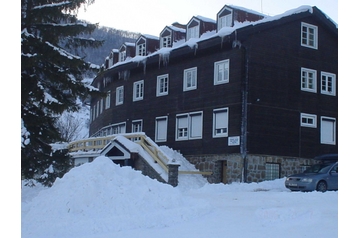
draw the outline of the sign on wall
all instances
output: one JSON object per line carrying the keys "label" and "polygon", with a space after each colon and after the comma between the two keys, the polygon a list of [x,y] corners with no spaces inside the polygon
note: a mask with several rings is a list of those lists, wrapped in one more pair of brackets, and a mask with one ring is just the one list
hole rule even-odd
{"label": "sign on wall", "polygon": [[235,136],[231,137],[228,137],[228,146],[235,146],[240,145],[240,136]]}

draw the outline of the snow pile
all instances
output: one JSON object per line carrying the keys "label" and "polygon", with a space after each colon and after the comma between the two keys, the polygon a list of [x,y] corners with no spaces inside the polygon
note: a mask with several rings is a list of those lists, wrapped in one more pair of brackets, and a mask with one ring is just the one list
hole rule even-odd
{"label": "snow pile", "polygon": [[210,209],[204,201],[200,207],[194,198],[185,198],[179,190],[142,175],[140,171],[136,171],[129,167],[121,167],[115,164],[107,157],[101,156],[96,158],[93,162],[84,164],[71,170],[61,179],[57,179],[52,187],[42,191],[31,200],[23,201],[22,215],[22,231],[23,237],[74,237],[105,233],[131,229],[158,227],[164,227],[174,223],[178,223],[192,219],[207,213]]}

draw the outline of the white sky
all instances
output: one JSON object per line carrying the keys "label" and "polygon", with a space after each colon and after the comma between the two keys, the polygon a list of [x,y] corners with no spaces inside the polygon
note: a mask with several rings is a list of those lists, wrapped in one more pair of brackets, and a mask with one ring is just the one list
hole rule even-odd
{"label": "white sky", "polygon": [[179,1],[157,0],[137,0],[133,1],[107,0],[95,0],[94,4],[87,7],[87,11],[81,10],[77,18],[86,20],[92,23],[99,23],[100,25],[122,30],[126,30],[143,34],[148,34],[158,36],[165,26],[170,25],[175,22],[187,24],[192,17],[198,15],[210,18],[215,20],[217,13],[225,4],[239,6],[254,10],[272,16],[283,13],[286,11],[305,5],[316,6],[337,23],[338,23],[338,0],[217,0],[213,1],[203,0],[183,0]]}

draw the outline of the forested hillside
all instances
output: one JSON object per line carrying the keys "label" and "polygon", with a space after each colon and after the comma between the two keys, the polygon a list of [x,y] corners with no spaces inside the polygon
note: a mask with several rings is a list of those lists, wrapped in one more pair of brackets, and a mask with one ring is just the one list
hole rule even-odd
{"label": "forested hillside", "polygon": [[121,30],[116,29],[108,27],[100,26],[90,35],[84,35],[84,37],[91,37],[97,40],[104,40],[104,44],[100,47],[96,49],[85,49],[81,52],[77,53],[81,56],[86,56],[85,60],[100,66],[105,63],[105,58],[109,55],[112,49],[118,49],[125,42],[134,42],[139,37],[140,33],[135,33],[127,31]]}

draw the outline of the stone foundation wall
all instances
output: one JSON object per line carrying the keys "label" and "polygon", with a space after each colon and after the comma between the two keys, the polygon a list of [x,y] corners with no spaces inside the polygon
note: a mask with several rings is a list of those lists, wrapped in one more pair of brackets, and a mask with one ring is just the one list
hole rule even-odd
{"label": "stone foundation wall", "polygon": [[[204,172],[213,172],[213,174],[206,177],[209,183],[225,183],[240,182],[241,180],[243,168],[242,166],[243,164],[241,154],[228,154],[224,155],[204,155],[196,156],[186,155],[185,157],[190,163],[194,164],[197,169]],[[226,166],[226,173],[224,171]]]}
{"label": "stone foundation wall", "polygon": [[315,162],[311,159],[290,157],[263,155],[247,155],[246,160],[246,178],[244,178],[244,161],[241,154],[225,154],[223,155],[185,155],[185,158],[190,162],[195,165],[195,167],[201,171],[212,172],[213,174],[209,176],[205,176],[209,183],[221,183],[244,182],[261,182],[266,180],[266,163],[272,163],[279,164],[279,177],[282,178],[293,174],[302,172],[305,166],[309,166]]}

